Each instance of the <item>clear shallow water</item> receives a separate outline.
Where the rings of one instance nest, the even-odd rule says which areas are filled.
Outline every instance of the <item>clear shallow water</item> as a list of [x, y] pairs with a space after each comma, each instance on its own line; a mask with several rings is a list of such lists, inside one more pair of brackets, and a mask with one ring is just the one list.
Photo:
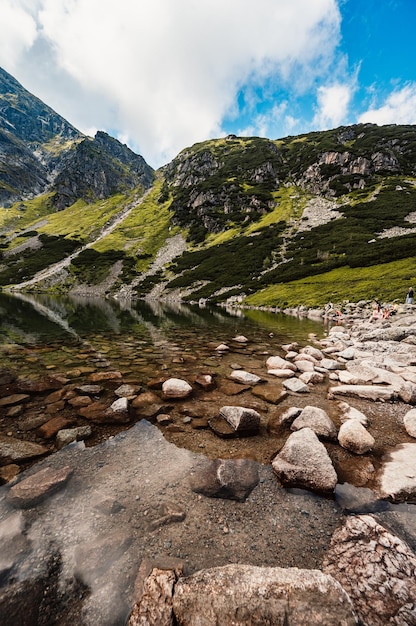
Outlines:
[[[18, 344], [41, 355], [42, 364], [51, 369], [64, 363], [67, 368], [71, 363], [71, 353], [79, 355], [79, 349], [91, 348], [88, 357], [105, 362], [126, 372], [166, 368], [176, 356], [179, 365], [179, 354], [200, 363], [213, 357], [213, 348], [220, 343], [229, 341], [237, 335], [244, 335], [250, 340], [250, 355], [280, 349], [282, 344], [297, 341], [302, 344], [306, 344], [311, 333], [321, 337], [324, 333], [323, 325], [313, 321], [261, 311], [229, 310], [218, 307], [201, 308], [197, 305], [187, 305], [180, 303], [143, 302], [119, 303], [113, 300], [84, 298], [0, 294], [0, 345]], [[26, 364], [37, 366], [31, 358], [25, 354]], [[4, 366], [7, 358], [3, 356]]]

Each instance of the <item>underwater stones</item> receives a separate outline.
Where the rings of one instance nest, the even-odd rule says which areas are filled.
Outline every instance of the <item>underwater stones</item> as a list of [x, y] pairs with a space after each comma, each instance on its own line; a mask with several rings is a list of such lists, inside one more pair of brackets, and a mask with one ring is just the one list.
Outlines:
[[280, 482], [284, 485], [301, 487], [319, 492], [333, 492], [337, 482], [337, 475], [325, 447], [319, 440], [316, 434], [309, 428], [304, 428], [291, 434], [282, 449], [272, 461], [272, 467]]
[[22, 480], [12, 487], [10, 489], [7, 495], [7, 499], [11, 504], [17, 508], [28, 508], [37, 504], [60, 489], [66, 484], [73, 473], [73, 468], [66, 466], [58, 469], [47, 467]]
[[0, 407], [8, 407], [20, 404], [26, 402], [30, 399], [30, 395], [26, 394], [12, 394], [14, 395], [7, 396], [0, 399]]
[[235, 500], [243, 503], [259, 481], [259, 477], [257, 464], [251, 460], [247, 459], [230, 460], [216, 459], [217, 460], [205, 462], [194, 474], [190, 479], [190, 485], [192, 490], [197, 493], [200, 493], [208, 497]]

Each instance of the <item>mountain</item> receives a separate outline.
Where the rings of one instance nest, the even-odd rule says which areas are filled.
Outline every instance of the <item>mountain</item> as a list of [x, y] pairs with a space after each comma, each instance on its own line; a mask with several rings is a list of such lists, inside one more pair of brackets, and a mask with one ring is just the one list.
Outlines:
[[155, 173], [141, 157], [102, 131], [92, 139], [84, 136], [2, 71], [0, 77], [0, 285], [21, 289], [108, 295], [120, 297], [161, 297], [245, 302], [254, 305], [292, 306], [299, 303], [311, 306], [333, 301], [368, 299], [402, 299], [410, 283], [415, 282], [416, 216], [416, 126], [362, 124], [278, 139], [230, 136], [199, 143], [185, 149]]
[[145, 189], [153, 183], [153, 171], [140, 156], [135, 154], [127, 147], [104, 133], [100, 133], [92, 140], [86, 137], [53, 110], [31, 94], [11, 76], [0, 67], [0, 201], [6, 208], [16, 201], [40, 195], [48, 191], [52, 193], [52, 207], [61, 209], [81, 198], [88, 201], [109, 196], [115, 193], [142, 185]]

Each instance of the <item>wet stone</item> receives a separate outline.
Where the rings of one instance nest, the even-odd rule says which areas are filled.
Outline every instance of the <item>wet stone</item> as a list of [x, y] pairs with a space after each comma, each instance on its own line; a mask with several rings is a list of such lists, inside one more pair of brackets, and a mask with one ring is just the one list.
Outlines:
[[25, 441], [11, 437], [0, 435], [0, 464], [4, 465], [13, 462], [23, 462], [44, 455], [48, 453], [48, 449], [41, 445], [34, 443]]
[[231, 427], [231, 426], [223, 417], [219, 416], [214, 417], [209, 419], [208, 424], [215, 434], [220, 437], [225, 439], [229, 438], [233, 438], [237, 436], [235, 429]]
[[255, 396], [264, 400], [269, 403], [273, 404], [277, 404], [283, 401], [288, 395], [287, 391], [283, 390], [280, 386], [267, 384], [265, 385], [259, 385], [253, 388], [251, 392]]
[[26, 402], [30, 399], [30, 395], [26, 394], [14, 394], [9, 396], [1, 398], [0, 401], [0, 407], [6, 407], [20, 404], [24, 402]]
[[86, 384], [87, 385], [82, 385], [75, 387], [75, 390], [79, 392], [81, 395], [94, 396], [99, 395], [103, 392], [104, 388], [102, 386], [93, 384], [90, 385]]
[[73, 473], [73, 469], [68, 466], [58, 469], [48, 467], [22, 480], [11, 488], [7, 495], [7, 500], [14, 506], [18, 508], [27, 508], [32, 507], [59, 490], [65, 485]]
[[55, 436], [59, 430], [66, 428], [74, 423], [74, 419], [69, 419], [62, 417], [58, 416], [48, 421], [39, 428], [39, 433], [44, 439], [49, 439]]

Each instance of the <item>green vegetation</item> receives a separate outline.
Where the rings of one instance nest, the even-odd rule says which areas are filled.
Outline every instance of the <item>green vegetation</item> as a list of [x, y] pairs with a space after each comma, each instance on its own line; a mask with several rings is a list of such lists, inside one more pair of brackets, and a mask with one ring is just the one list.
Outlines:
[[364, 268], [355, 268], [343, 267], [321, 274], [282, 284], [271, 285], [267, 288], [247, 297], [244, 302], [249, 305], [260, 306], [294, 307], [302, 304], [309, 307], [319, 307], [330, 301], [337, 303], [347, 300], [356, 302], [362, 299], [368, 300], [375, 299], [388, 302], [396, 300], [404, 301], [405, 294], [409, 286], [416, 283], [416, 257], [410, 257], [406, 259]]
[[32, 278], [37, 272], [63, 259], [70, 254], [80, 246], [79, 241], [74, 240], [59, 236], [50, 236], [43, 234], [38, 237], [43, 247], [35, 250], [29, 248], [25, 250], [19, 255], [14, 255], [7, 258], [7, 265], [1, 265], [0, 274], [0, 285], [7, 285], [28, 280]]

